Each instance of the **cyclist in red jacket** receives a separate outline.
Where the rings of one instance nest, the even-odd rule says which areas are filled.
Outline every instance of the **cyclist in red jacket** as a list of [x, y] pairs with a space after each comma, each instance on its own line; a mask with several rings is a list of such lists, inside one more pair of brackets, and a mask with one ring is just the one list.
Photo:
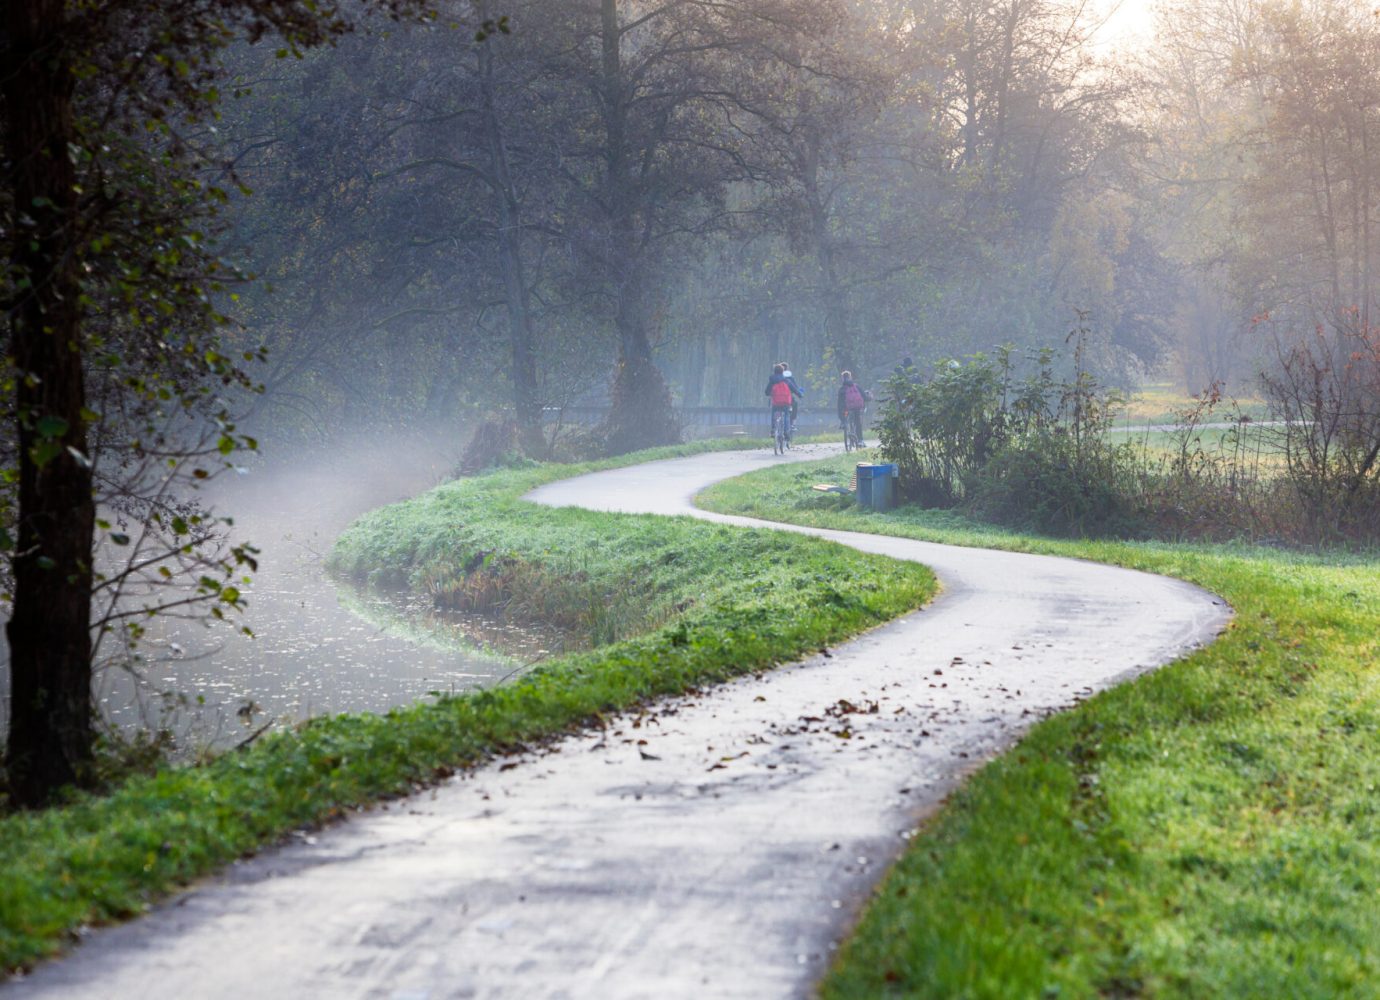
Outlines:
[[790, 422], [790, 413], [793, 399], [793, 395], [790, 384], [784, 374], [785, 370], [784, 365], [779, 363], [775, 366], [766, 386], [765, 393], [770, 399], [772, 412], [771, 425], [774, 429], [778, 413], [782, 413], [782, 418], [786, 423], [786, 427], [789, 432]]

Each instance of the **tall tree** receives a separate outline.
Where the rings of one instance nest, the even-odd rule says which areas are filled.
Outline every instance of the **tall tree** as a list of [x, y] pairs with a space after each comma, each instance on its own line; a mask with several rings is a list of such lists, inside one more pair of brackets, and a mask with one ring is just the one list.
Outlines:
[[1148, 227], [1151, 237], [1176, 273], [1166, 297], [1174, 304], [1172, 343], [1174, 361], [1186, 389], [1196, 393], [1218, 382], [1234, 383], [1249, 372], [1242, 355], [1242, 338], [1249, 330], [1251, 312], [1243, 312], [1237, 290], [1242, 239], [1240, 185], [1254, 156], [1254, 132], [1262, 124], [1262, 96], [1242, 70], [1258, 60], [1260, 20], [1256, 0], [1222, 0], [1208, 4], [1181, 0], [1165, 5], [1157, 19], [1157, 40], [1137, 64], [1132, 115], [1144, 125], [1144, 142], [1135, 163], [1137, 197], [1153, 223]]
[[[204, 411], [215, 386], [241, 379], [235, 363], [217, 347], [214, 297], [219, 275], [206, 237], [225, 192], [205, 183], [198, 171], [203, 162], [185, 130], [213, 117], [218, 98], [219, 55], [232, 40], [278, 33], [290, 49], [324, 42], [346, 27], [337, 8], [292, 0], [194, 0], [174, 6], [127, 0], [93, 6], [65, 0], [13, 0], [5, 6], [0, 53], [0, 144], [3, 153], [3, 271], [11, 369], [6, 380], [18, 487], [12, 539], [13, 611], [7, 626], [13, 698], [5, 761], [11, 798], [17, 805], [41, 805], [60, 787], [92, 781], [91, 618], [93, 543], [97, 525], [90, 429], [119, 416], [90, 409], [87, 384], [98, 371], [107, 387], [122, 386], [135, 398], [175, 400], [189, 415]], [[134, 448], [151, 448], [130, 428]], [[224, 426], [223, 441], [233, 450], [232, 428]]]
[[784, 58], [761, 68], [763, 98], [755, 107], [762, 124], [758, 146], [768, 193], [763, 209], [768, 226], [779, 230], [814, 263], [813, 296], [827, 352], [836, 368], [855, 369], [861, 361], [853, 295], [862, 252], [856, 230], [847, 228], [848, 189], [866, 181], [866, 174], [856, 168], [856, 160], [875, 154], [880, 140], [878, 120], [886, 98], [894, 93], [900, 51], [894, 40], [878, 32], [868, 33], [869, 22], [855, 10], [846, 20], [843, 11], [821, 11], [813, 30], [798, 36]]
[[588, 40], [571, 48], [565, 58], [571, 76], [589, 97], [577, 165], [566, 172], [587, 224], [578, 245], [605, 295], [619, 347], [608, 430], [608, 448], [615, 452], [676, 439], [680, 435], [670, 407], [670, 392], [654, 358], [668, 291], [668, 268], [695, 259], [704, 236], [728, 223], [724, 200], [728, 185], [753, 178], [749, 156], [742, 150], [753, 134], [755, 67], [786, 57], [835, 5], [817, 0], [678, 0], [651, 6], [611, 0], [583, 0], [566, 6], [574, 38]]
[[0, 63], [3, 100], [9, 242], [7, 277], [13, 300], [9, 308], [12, 410], [15, 421], [19, 482], [11, 616], [6, 628], [11, 654], [13, 712], [6, 761], [12, 797], [21, 804], [41, 803], [52, 789], [86, 779], [92, 756], [90, 701], [90, 631], [91, 549], [95, 515], [87, 437], [88, 419], [84, 373], [81, 195], [71, 149], [80, 145], [74, 100], [77, 78], [70, 43], [70, 14], [64, 0], [7, 3]]
[[[393, 151], [398, 162], [384, 173], [422, 186], [435, 210], [411, 223], [412, 240], [425, 245], [439, 241], [463, 251], [431, 262], [432, 289], [438, 302], [493, 301], [501, 306], [506, 337], [506, 375], [521, 446], [531, 455], [543, 454], [541, 373], [539, 367], [541, 261], [558, 254], [564, 240], [555, 221], [560, 150], [570, 143], [566, 124], [552, 112], [550, 53], [565, 43], [553, 36], [539, 3], [525, 2], [506, 6], [501, 18], [489, 0], [472, 0], [475, 20], [493, 27], [474, 37], [449, 31], [407, 43], [418, 63], [417, 76], [405, 93], [396, 93]], [[520, 25], [517, 34], [509, 38], [508, 23]], [[482, 244], [482, 255], [470, 249]]]

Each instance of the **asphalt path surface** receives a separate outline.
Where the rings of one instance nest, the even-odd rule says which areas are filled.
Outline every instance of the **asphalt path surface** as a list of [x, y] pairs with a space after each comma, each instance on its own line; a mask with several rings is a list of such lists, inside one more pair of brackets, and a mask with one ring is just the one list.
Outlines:
[[[1214, 638], [1230, 617], [1221, 599], [1179, 581], [1087, 562], [945, 546], [864, 534], [808, 530], [857, 548], [923, 562], [937, 571], [943, 592], [930, 606], [803, 662], [659, 705], [515, 761], [506, 759], [233, 866], [130, 923], [90, 934], [72, 954], [0, 989], [6, 996], [84, 998], [376, 997], [415, 1000], [461, 997], [580, 998], [807, 997], [878, 879], [923, 820], [972, 768], [1013, 743], [1030, 722], [1174, 658]], [[782, 460], [760, 450], [705, 455], [604, 472], [551, 484], [531, 495], [537, 503], [697, 517], [761, 528], [764, 523], [695, 511], [690, 498], [710, 483]], [[801, 448], [784, 460], [818, 457], [824, 452]]]

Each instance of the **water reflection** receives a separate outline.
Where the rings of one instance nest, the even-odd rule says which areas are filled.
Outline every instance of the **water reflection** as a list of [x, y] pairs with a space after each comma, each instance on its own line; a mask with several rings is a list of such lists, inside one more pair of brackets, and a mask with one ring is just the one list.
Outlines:
[[104, 716], [119, 725], [170, 730], [183, 750], [233, 745], [267, 724], [287, 724], [314, 716], [349, 711], [384, 711], [441, 693], [456, 693], [499, 680], [548, 655], [547, 643], [537, 636], [521, 635], [504, 652], [495, 647], [495, 622], [428, 621], [415, 605], [396, 596], [361, 594], [330, 581], [317, 560], [264, 566], [248, 593], [250, 622], [256, 633], [253, 637], [195, 623], [154, 621], [141, 651], [140, 678], [117, 666], [104, 670], [95, 691]]
[[[314, 466], [260, 467], [217, 487], [216, 508], [234, 513], [238, 535], [261, 547], [260, 568], [245, 591], [249, 607], [241, 620], [208, 626], [196, 621], [151, 619], [134, 671], [116, 665], [102, 670], [94, 691], [105, 717], [121, 727], [167, 728], [182, 752], [233, 746], [261, 728], [344, 711], [384, 711], [441, 693], [459, 692], [501, 680], [561, 648], [561, 638], [481, 618], [437, 618], [401, 595], [360, 594], [331, 580], [324, 570], [324, 557], [337, 534], [359, 513], [422, 491], [441, 479], [450, 463], [429, 450], [393, 445], [371, 457], [356, 454]], [[8, 664], [0, 678], [0, 693], [8, 706]], [[252, 638], [235, 631], [243, 624], [255, 631]]]

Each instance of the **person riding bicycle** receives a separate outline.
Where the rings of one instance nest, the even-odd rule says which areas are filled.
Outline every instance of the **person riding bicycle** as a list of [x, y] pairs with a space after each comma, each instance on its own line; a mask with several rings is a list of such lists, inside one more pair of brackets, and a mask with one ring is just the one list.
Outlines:
[[799, 399], [803, 398], [804, 394], [799, 385], [793, 377], [789, 363], [783, 361], [779, 364], [783, 367], [783, 377], [791, 389], [792, 397], [790, 417], [789, 434], [793, 437], [798, 414]]
[[773, 372], [768, 381], [765, 391], [771, 402], [771, 425], [774, 433], [778, 413], [782, 414], [789, 428], [790, 412], [794, 396], [790, 384], [785, 375], [786, 369], [784, 364], [778, 363], [773, 367]]
[[868, 400], [868, 394], [854, 380], [851, 372], [846, 370], [841, 373], [840, 384], [837, 395], [837, 407], [840, 424], [846, 431], [850, 415], [857, 413], [859, 436], [861, 431], [861, 414], [865, 410]]

